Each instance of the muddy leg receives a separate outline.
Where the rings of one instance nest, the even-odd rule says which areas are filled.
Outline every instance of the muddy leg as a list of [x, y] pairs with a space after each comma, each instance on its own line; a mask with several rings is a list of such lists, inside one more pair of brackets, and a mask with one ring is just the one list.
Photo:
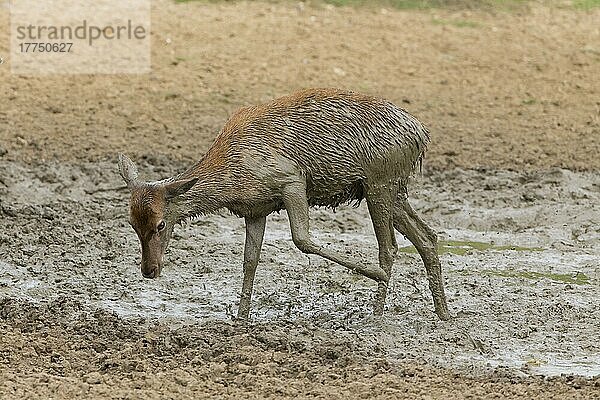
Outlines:
[[396, 235], [393, 223], [393, 216], [391, 216], [389, 222], [389, 226], [392, 246], [391, 249], [393, 255], [396, 256], [398, 251], [398, 246], [396, 238]]
[[255, 274], [259, 259], [266, 223], [266, 217], [252, 218], [245, 218], [246, 226], [246, 232], [243, 269], [244, 273], [243, 284], [237, 318], [244, 320], [248, 320], [249, 315], [251, 299]]
[[283, 190], [283, 199], [289, 218], [293, 242], [303, 253], [310, 254], [315, 254], [344, 266], [376, 281], [383, 281], [387, 282], [388, 276], [381, 268], [375, 265], [361, 265], [353, 259], [335, 251], [324, 248], [313, 242], [310, 236], [309, 229], [309, 208], [306, 193], [306, 185], [302, 182], [297, 182], [286, 185]]
[[392, 244], [392, 250], [394, 257], [396, 256], [398, 251], [398, 247], [394, 225], [394, 214], [393, 216], [394, 199], [396, 199], [398, 192], [398, 188], [399, 187], [395, 186], [394, 187], [391, 191], [391, 199], [392, 199], [390, 215], [389, 222], [389, 227], [391, 236]]
[[441, 320], [448, 320], [450, 317], [448, 310], [445, 296], [440, 262], [437, 253], [437, 235], [414, 211], [404, 196], [397, 196], [394, 211], [394, 227], [411, 241], [419, 253], [424, 263], [429, 281], [429, 286], [433, 296], [435, 311], [438, 316]]
[[[365, 185], [367, 203], [379, 247], [379, 265], [384, 270], [388, 277], [390, 277], [394, 256], [394, 244], [395, 240], [392, 235], [393, 230], [390, 230], [390, 222], [392, 219], [393, 200], [390, 185], [370, 185]], [[375, 297], [374, 314], [379, 316], [383, 313], [388, 285], [387, 281], [382, 281], [378, 283], [378, 289]]]

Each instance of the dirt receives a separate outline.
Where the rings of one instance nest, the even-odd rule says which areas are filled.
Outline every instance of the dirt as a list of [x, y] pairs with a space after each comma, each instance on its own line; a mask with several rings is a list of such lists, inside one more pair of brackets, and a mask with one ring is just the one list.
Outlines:
[[[558, 167], [580, 170], [599, 169], [600, 158], [589, 156], [600, 152], [600, 53], [599, 8], [586, 12], [534, 5], [511, 13], [483, 11], [401, 11], [376, 8], [352, 8], [248, 2], [210, 4], [194, 2], [176, 4], [165, 0], [153, 2], [152, 73], [147, 75], [19, 76], [10, 74], [10, 57], [0, 68], [0, 91], [3, 95], [0, 117], [0, 140], [9, 160], [104, 159], [123, 149], [135, 156], [164, 155], [192, 161], [205, 151], [229, 114], [241, 106], [262, 101], [305, 87], [343, 87], [385, 97], [408, 109], [431, 128], [434, 139], [427, 159], [430, 167], [489, 167], [523, 169]], [[0, 11], [0, 52], [8, 53], [8, 12], [5, 6]]]
[[[153, 2], [153, 73], [139, 76], [18, 76], [9, 74], [6, 2], [0, 4], [0, 72], [0, 222], [0, 398], [415, 398], [600, 399], [600, 317], [596, 309], [600, 295], [600, 102], [599, 9], [586, 12], [534, 4], [510, 11], [442, 10], [401, 11], [376, 7], [355, 9], [291, 3], [175, 3], [159, 0]], [[125, 151], [139, 162], [143, 178], [158, 179], [182, 170], [205, 151], [229, 114], [239, 106], [264, 100], [307, 86], [343, 87], [387, 97], [415, 114], [432, 129], [433, 139], [422, 176], [415, 177], [410, 202], [440, 234], [440, 249], [452, 321], [436, 320], [421, 261], [406, 240], [401, 240], [385, 314], [379, 319], [371, 314], [375, 284], [321, 258], [304, 256], [292, 245], [285, 212], [270, 216], [255, 285], [251, 324], [245, 325], [233, 320], [240, 290], [244, 221], [222, 212], [176, 229], [161, 279], [150, 281], [140, 277], [138, 239], [127, 223], [127, 192], [116, 168], [116, 152]], [[377, 258], [374, 235], [364, 206], [312, 211], [310, 224], [318, 241], [372, 261]]]

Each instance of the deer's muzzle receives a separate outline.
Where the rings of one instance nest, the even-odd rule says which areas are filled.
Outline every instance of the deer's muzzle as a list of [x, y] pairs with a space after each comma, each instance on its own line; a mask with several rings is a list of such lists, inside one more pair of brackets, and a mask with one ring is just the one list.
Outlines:
[[146, 267], [142, 265], [141, 270], [143, 277], [151, 279], [156, 278], [160, 275], [161, 269], [159, 265], [154, 265], [147, 267]]

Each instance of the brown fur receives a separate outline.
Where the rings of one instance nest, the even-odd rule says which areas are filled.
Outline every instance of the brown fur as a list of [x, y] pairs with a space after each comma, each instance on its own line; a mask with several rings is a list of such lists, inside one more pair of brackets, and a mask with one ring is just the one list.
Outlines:
[[361, 200], [364, 196], [362, 183], [367, 176], [380, 173], [374, 169], [385, 163], [395, 179], [405, 186], [407, 179], [423, 156], [429, 137], [427, 129], [408, 113], [385, 100], [353, 92], [334, 89], [307, 89], [264, 104], [242, 108], [231, 116], [204, 157], [191, 168], [174, 179], [185, 179], [191, 177], [202, 177], [197, 185], [184, 197], [190, 206], [181, 219], [212, 212], [217, 208], [226, 207], [239, 216], [256, 215], [249, 211], [258, 209], [267, 214], [283, 207], [278, 198], [279, 181], [277, 174], [281, 174], [281, 162], [288, 163], [307, 179], [309, 201], [310, 205], [335, 207], [342, 203]]
[[[319, 255], [375, 280], [379, 283], [374, 312], [382, 314], [396, 245], [394, 229], [399, 230], [415, 244], [425, 263], [437, 313], [443, 319], [449, 318], [441, 277], [441, 270], [435, 249], [436, 241], [435, 233], [415, 214], [406, 200], [408, 178], [422, 159], [429, 140], [429, 132], [421, 123], [406, 111], [385, 100], [353, 92], [334, 89], [308, 89], [264, 104], [239, 109], [227, 122], [211, 147], [200, 161], [178, 176], [150, 184], [137, 181], [137, 168], [127, 157], [120, 156], [121, 174], [132, 191], [130, 214], [132, 223], [142, 243], [142, 271], [146, 277], [157, 277], [162, 267], [164, 254], [175, 223], [224, 208], [246, 219], [246, 242], [244, 254], [244, 280], [238, 316], [248, 318], [253, 281], [264, 234], [266, 216], [283, 208], [287, 210], [294, 243], [302, 252]], [[372, 266], [349, 258], [345, 255], [325, 248], [313, 242], [309, 232], [309, 205], [334, 207], [347, 202], [359, 202], [366, 197], [379, 247], [379, 266]]]
[[145, 185], [131, 192], [130, 200], [130, 223], [138, 232], [147, 233], [154, 231], [157, 225], [163, 217], [165, 206], [166, 208], [165, 189], [158, 186]]

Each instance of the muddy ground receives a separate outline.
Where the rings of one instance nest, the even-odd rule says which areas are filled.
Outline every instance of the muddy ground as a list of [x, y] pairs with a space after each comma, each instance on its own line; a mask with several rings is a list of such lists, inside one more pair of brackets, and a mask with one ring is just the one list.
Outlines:
[[[414, 184], [413, 203], [440, 232], [447, 289], [453, 321], [441, 322], [435, 318], [421, 262], [405, 240], [396, 264], [385, 315], [377, 319], [370, 314], [375, 284], [336, 265], [299, 252], [291, 242], [285, 212], [270, 218], [255, 289], [252, 324], [245, 328], [232, 322], [240, 287], [244, 228], [242, 220], [226, 214], [210, 216], [177, 230], [168, 255], [169, 263], [160, 280], [149, 281], [140, 277], [138, 240], [126, 221], [126, 194], [113, 163], [44, 166], [33, 170], [19, 163], [2, 162], [2, 210], [6, 227], [0, 235], [0, 277], [2, 330], [2, 391], [20, 397], [23, 393], [108, 396], [209, 393], [236, 395], [248, 392], [264, 397], [288, 395], [367, 396], [474, 395], [501, 393], [511, 398], [539, 391], [554, 396], [590, 398], [600, 393], [599, 312], [600, 176], [597, 172], [577, 173], [559, 169], [532, 173], [462, 170], [428, 173]], [[312, 225], [318, 240], [371, 260], [377, 259], [374, 237], [365, 206], [341, 208], [335, 214], [321, 209], [313, 212]], [[174, 162], [164, 162], [169, 166], [143, 167], [148, 177], [169, 174]], [[573, 376], [597, 377], [587, 381]]]
[[[282, 398], [600, 398], [600, 229], [600, 62], [600, 12], [531, 4], [511, 10], [441, 9], [401, 11], [376, 7], [358, 9], [289, 3], [179, 4], [155, 0], [153, 15], [153, 73], [141, 76], [65, 76], [23, 77], [8, 74], [9, 59], [0, 68], [0, 244], [0, 398]], [[244, 222], [223, 212], [177, 229], [167, 256], [169, 261], [160, 280], [143, 280], [139, 271], [139, 243], [126, 221], [127, 192], [116, 170], [116, 153], [124, 150], [140, 162], [142, 176], [152, 179], [168, 176], [201, 156], [233, 109], [308, 86], [340, 86], [384, 96], [409, 109], [432, 128], [433, 141], [422, 176], [415, 177], [410, 200], [442, 238], [440, 249], [452, 321], [436, 320], [420, 260], [405, 240], [396, 262], [385, 315], [379, 319], [370, 315], [374, 284], [336, 265], [299, 252], [291, 243], [285, 212], [270, 216], [256, 283], [251, 325], [233, 322], [240, 288]], [[375, 242], [365, 206], [313, 211], [311, 222], [317, 240], [369, 260], [376, 260]], [[7, 8], [0, 1], [0, 52], [7, 50]]]

